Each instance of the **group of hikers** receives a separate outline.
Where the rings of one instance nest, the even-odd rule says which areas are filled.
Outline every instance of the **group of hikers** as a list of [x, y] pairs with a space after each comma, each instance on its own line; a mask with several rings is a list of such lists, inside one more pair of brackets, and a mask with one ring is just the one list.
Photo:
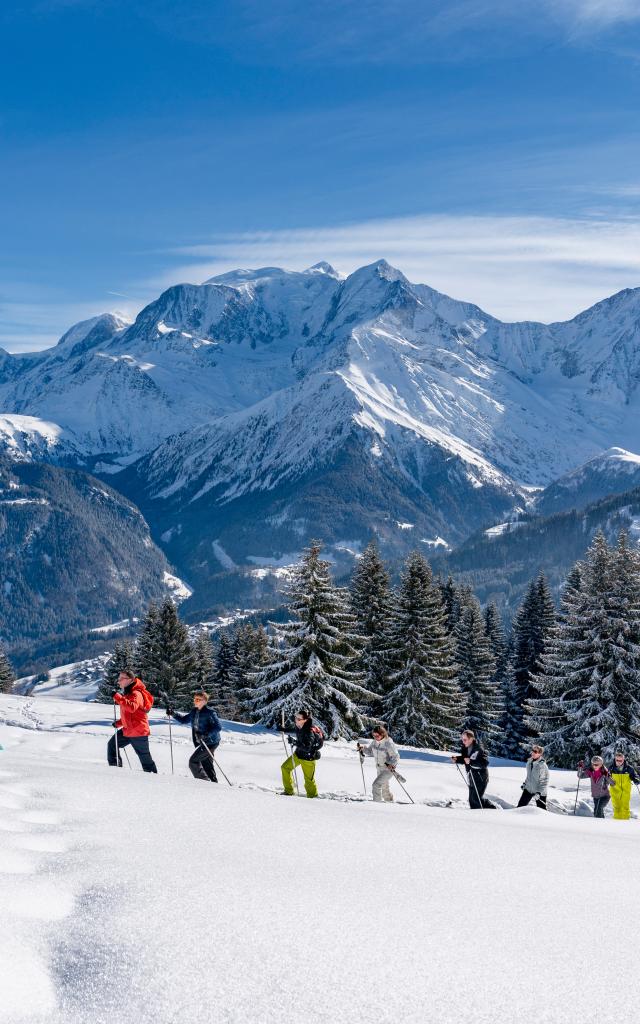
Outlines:
[[[133, 747], [145, 772], [157, 773], [157, 768], [150, 752], [148, 714], [155, 700], [142, 681], [131, 672], [122, 671], [112, 697], [120, 712], [119, 718], [114, 714], [114, 734], [107, 744], [108, 765], [122, 767], [121, 750], [129, 746]], [[589, 778], [594, 806], [594, 817], [603, 818], [605, 808], [611, 800], [614, 819], [629, 820], [632, 786], [640, 783], [635, 769], [627, 763], [624, 752], [618, 751], [609, 769], [600, 755], [593, 756], [588, 768], [582, 760], [578, 764], [578, 786], [581, 779]], [[193, 708], [183, 715], [169, 706], [165, 712], [169, 718], [191, 727], [194, 749], [188, 762], [191, 773], [196, 779], [217, 782], [215, 754], [219, 744], [222, 728], [218, 715], [208, 703], [208, 693], [198, 689], [193, 696]], [[306, 710], [300, 709], [295, 713], [293, 735], [287, 736], [291, 752], [281, 766], [283, 795], [294, 796], [295, 769], [301, 767], [306, 796], [313, 799], [319, 795], [314, 774], [324, 741], [323, 732]], [[373, 757], [377, 775], [372, 785], [373, 802], [393, 802], [390, 783], [393, 778], [405, 781], [397, 772], [400, 755], [385, 726], [377, 723], [372, 730], [370, 743], [356, 743], [360, 758]], [[489, 779], [489, 756], [472, 730], [466, 729], [461, 732], [461, 753], [451, 755], [451, 760], [457, 767], [464, 766], [470, 808], [475, 809], [495, 809], [495, 805], [485, 797]], [[542, 746], [533, 741], [526, 764], [526, 775], [517, 807], [524, 807], [534, 800], [538, 808], [547, 810], [549, 771]], [[281, 732], [286, 732], [283, 721]]]

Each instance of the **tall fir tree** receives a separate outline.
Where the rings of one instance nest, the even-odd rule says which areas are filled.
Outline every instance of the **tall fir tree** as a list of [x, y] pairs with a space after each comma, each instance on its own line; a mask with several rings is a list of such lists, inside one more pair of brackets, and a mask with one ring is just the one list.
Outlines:
[[253, 685], [255, 673], [260, 671], [267, 662], [268, 640], [266, 631], [262, 623], [256, 628], [249, 622], [238, 627], [234, 640], [234, 663], [232, 677], [233, 688], [238, 708], [238, 718], [242, 721], [252, 721], [251, 703], [255, 696]]
[[489, 602], [484, 611], [485, 631], [490, 643], [495, 663], [492, 679], [496, 682], [500, 683], [504, 677], [508, 659], [508, 645], [501, 617], [495, 602]]
[[603, 534], [597, 533], [580, 570], [581, 583], [579, 591], [572, 588], [563, 596], [563, 613], [543, 657], [543, 673], [538, 681], [539, 697], [531, 701], [530, 714], [558, 764], [571, 765], [580, 756], [598, 754], [610, 759], [616, 749], [624, 749], [631, 761], [640, 758], [640, 565], [637, 553], [629, 547], [626, 536], [622, 534], [615, 549], [610, 549]]
[[495, 752], [498, 756], [508, 759], [521, 760], [523, 752], [522, 748], [523, 738], [523, 711], [519, 698], [513, 662], [507, 651], [507, 658], [500, 684], [502, 707], [502, 712], [499, 722], [497, 739], [495, 745]]
[[527, 723], [528, 716], [526, 708], [536, 693], [534, 678], [540, 670], [542, 653], [546, 642], [553, 630], [556, 617], [554, 605], [544, 573], [540, 572], [536, 579], [531, 581], [514, 620], [513, 631], [513, 659], [516, 687], [516, 702], [521, 710], [513, 724], [514, 737], [519, 731], [520, 736], [519, 743], [522, 752], [526, 749], [533, 734]]
[[456, 659], [458, 667], [458, 683], [466, 702], [465, 726], [473, 730], [482, 742], [489, 748], [494, 747], [499, 737], [498, 727], [503, 708], [499, 683], [494, 678], [496, 662], [490, 639], [487, 635], [484, 617], [479, 603], [475, 597], [463, 607], [455, 632], [456, 642]]
[[137, 669], [151, 693], [162, 701], [166, 697], [173, 706], [179, 709], [188, 709], [191, 705], [191, 696], [197, 673], [196, 659], [186, 626], [180, 621], [174, 602], [168, 597], [159, 609], [150, 607], [136, 646]]
[[[387, 687], [385, 652], [386, 643], [385, 636], [390, 614], [392, 598], [388, 572], [381, 558], [376, 541], [372, 540], [366, 547], [353, 572], [350, 590], [350, 599], [351, 607], [356, 617], [358, 632], [363, 636], [365, 641], [360, 658], [360, 667], [363, 673], [365, 687], [376, 694], [383, 695]], [[373, 701], [372, 713], [379, 714], [379, 701]]]
[[294, 712], [305, 708], [321, 726], [328, 738], [351, 737], [362, 732], [366, 719], [363, 709], [374, 695], [362, 685], [363, 676], [356, 668], [364, 640], [357, 632], [356, 618], [349, 608], [347, 596], [335, 586], [331, 576], [329, 563], [321, 558], [321, 544], [312, 541], [288, 588], [289, 611], [296, 617], [293, 621], [272, 626], [282, 640], [272, 639], [267, 653], [268, 663], [252, 675], [254, 695], [249, 691], [242, 694], [257, 722], [269, 726], [280, 726], [282, 713], [287, 723], [292, 724]]
[[12, 667], [2, 643], [0, 643], [0, 693], [8, 693], [12, 692], [15, 681], [15, 675]]
[[446, 613], [439, 586], [433, 579], [429, 564], [419, 552], [413, 552], [406, 561], [402, 573], [400, 589], [396, 596], [390, 619], [387, 637], [387, 657], [390, 668], [389, 689], [383, 700], [383, 718], [394, 738], [402, 742], [418, 746], [446, 747], [453, 742], [455, 734], [462, 724], [464, 713], [464, 702], [457, 683], [453, 641], [447, 630]]
[[209, 692], [213, 685], [214, 663], [214, 646], [208, 633], [203, 629], [197, 635], [193, 644], [193, 651], [195, 663], [195, 670], [193, 680], [194, 686]]
[[219, 636], [215, 657], [212, 681], [212, 700], [219, 715], [227, 720], [236, 720], [238, 715], [238, 701], [234, 684], [235, 668], [235, 658], [234, 647], [227, 631], [223, 629]]
[[117, 683], [120, 673], [124, 671], [135, 671], [135, 657], [133, 645], [130, 640], [116, 642], [112, 653], [106, 665], [103, 678], [96, 695], [96, 701], [103, 703], [111, 703], [113, 691], [117, 688]]

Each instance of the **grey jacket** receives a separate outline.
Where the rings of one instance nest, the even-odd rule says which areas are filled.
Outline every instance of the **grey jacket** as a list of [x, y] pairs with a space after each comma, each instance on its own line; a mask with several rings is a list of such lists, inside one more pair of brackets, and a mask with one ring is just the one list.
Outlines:
[[542, 796], [546, 796], [549, 782], [549, 770], [546, 761], [542, 757], [536, 760], [530, 758], [526, 764], [526, 777], [524, 789], [531, 794], [538, 794]]
[[383, 769], [387, 763], [395, 767], [399, 760], [399, 753], [396, 746], [389, 736], [381, 741], [374, 740], [369, 744], [362, 747], [364, 755], [374, 757], [376, 766], [378, 770]]

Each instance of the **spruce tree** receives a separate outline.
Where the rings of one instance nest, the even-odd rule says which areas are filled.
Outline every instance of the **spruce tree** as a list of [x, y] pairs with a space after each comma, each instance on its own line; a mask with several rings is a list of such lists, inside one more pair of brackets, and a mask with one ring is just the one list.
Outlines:
[[119, 676], [122, 671], [135, 671], [135, 657], [132, 643], [128, 640], [116, 642], [112, 653], [105, 667], [103, 679], [96, 694], [96, 700], [101, 703], [112, 703], [112, 694], [116, 689]]
[[197, 676], [197, 664], [186, 626], [180, 621], [174, 602], [168, 597], [159, 609], [151, 608], [147, 614], [136, 648], [136, 657], [138, 672], [154, 697], [163, 699], [165, 694], [173, 706], [179, 709], [188, 709], [191, 705], [191, 695]]
[[531, 701], [530, 714], [558, 763], [569, 765], [578, 757], [598, 753], [608, 759], [616, 749], [623, 749], [632, 761], [640, 757], [640, 566], [637, 553], [631, 549], [624, 533], [619, 537], [617, 548], [611, 551], [602, 532], [595, 536], [580, 572], [580, 589], [565, 588], [562, 616], [543, 656], [543, 672], [538, 681], [539, 697]]
[[290, 725], [295, 711], [305, 708], [321, 726], [328, 737], [351, 736], [361, 733], [365, 726], [364, 708], [374, 695], [362, 686], [363, 676], [356, 668], [364, 640], [357, 632], [356, 620], [349, 607], [347, 597], [332, 581], [329, 562], [320, 558], [321, 544], [312, 541], [288, 587], [289, 610], [296, 619], [283, 624], [271, 624], [276, 634], [269, 644], [267, 665], [250, 676], [255, 692], [245, 691], [242, 695], [256, 721], [267, 726], [280, 726], [282, 713]]
[[[360, 660], [360, 667], [363, 673], [365, 687], [377, 694], [382, 695], [386, 690], [385, 634], [389, 618], [392, 597], [388, 573], [380, 556], [376, 541], [372, 540], [365, 549], [353, 572], [350, 590], [350, 603], [356, 618], [358, 631], [365, 639]], [[375, 700], [373, 711], [379, 714], [379, 708], [374, 706], [380, 702]]]
[[495, 663], [493, 681], [500, 683], [504, 677], [508, 659], [508, 646], [500, 614], [495, 602], [489, 602], [484, 611], [485, 631], [490, 643]]
[[252, 722], [254, 721], [252, 706], [256, 695], [254, 683], [256, 674], [266, 665], [268, 659], [269, 643], [267, 632], [261, 623], [256, 629], [250, 623], [238, 630], [234, 647], [235, 661], [233, 675], [233, 685], [238, 705], [238, 720]]
[[473, 730], [482, 742], [491, 747], [498, 740], [498, 725], [502, 711], [500, 688], [494, 677], [496, 663], [491, 642], [486, 632], [485, 622], [479, 602], [475, 598], [463, 607], [456, 629], [456, 659], [458, 667], [458, 683], [466, 702], [465, 727]]
[[0, 641], [0, 693], [11, 693], [15, 682], [15, 675], [10, 662], [6, 654], [5, 648]]
[[193, 644], [193, 651], [195, 663], [195, 670], [193, 678], [194, 686], [209, 693], [213, 684], [214, 660], [214, 649], [213, 644], [208, 633], [203, 629], [197, 635]]
[[396, 740], [418, 746], [446, 747], [453, 742], [455, 733], [463, 722], [464, 702], [457, 685], [453, 642], [446, 627], [446, 614], [439, 587], [433, 579], [429, 564], [419, 552], [413, 552], [405, 562], [399, 591], [395, 598], [389, 623], [386, 655], [390, 668], [389, 689], [383, 700], [383, 717]]
[[227, 631], [223, 630], [220, 634], [215, 657], [212, 681], [212, 700], [220, 716], [230, 720], [236, 720], [238, 713], [238, 704], [234, 682], [235, 664], [234, 649]]
[[508, 655], [500, 685], [502, 708], [502, 713], [499, 721], [498, 736], [495, 745], [495, 752], [498, 756], [508, 759], [521, 760], [523, 752], [523, 710], [519, 700], [513, 661]]
[[550, 636], [555, 624], [555, 610], [545, 576], [541, 571], [535, 580], [531, 581], [515, 618], [513, 629], [513, 656], [516, 685], [516, 700], [520, 707], [519, 724], [514, 720], [514, 736], [519, 730], [520, 734], [519, 746], [523, 751], [531, 740], [532, 733], [525, 720], [528, 716], [525, 709], [536, 695], [534, 678], [541, 668], [541, 658], [545, 643]]

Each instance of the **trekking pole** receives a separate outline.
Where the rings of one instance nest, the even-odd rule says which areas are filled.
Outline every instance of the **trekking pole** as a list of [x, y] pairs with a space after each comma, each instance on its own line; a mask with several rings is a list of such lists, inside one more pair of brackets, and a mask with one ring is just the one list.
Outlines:
[[471, 777], [478, 802], [479, 809], [485, 809], [483, 802], [480, 797], [479, 793], [473, 773], [473, 768], [471, 768], [469, 773]]
[[454, 762], [455, 766], [457, 769], [467, 789], [468, 791], [469, 789], [469, 783], [462, 770], [457, 762]]
[[218, 768], [230, 787], [232, 784], [227, 776], [224, 772], [219, 763], [215, 758], [214, 754], [203, 740], [200, 740], [201, 745], [202, 745], [209, 755], [214, 765]]
[[415, 802], [403, 784], [407, 780], [399, 774], [393, 766], [386, 764], [385, 766], [392, 774], [396, 779], [404, 792], [408, 797], [411, 803], [414, 804]]
[[[294, 757], [293, 747], [292, 746], [290, 755], [293, 769], [293, 776], [297, 795], [300, 796], [299, 789], [296, 768]], [[281, 733], [286, 756], [288, 755], [287, 744], [285, 737], [285, 718], [284, 709], [281, 710], [281, 721], [282, 731]]]
[[120, 766], [119, 742], [118, 741], [118, 730], [115, 725], [117, 718], [117, 705], [114, 700], [113, 708], [114, 716], [113, 720], [114, 724], [115, 744], [115, 754], [116, 766]]
[[[170, 747], [171, 769], [171, 774], [174, 775], [174, 764], [172, 742], [172, 722], [170, 714], [168, 717], [169, 721], [169, 733]], [[169, 701], [168, 697], [166, 693], [162, 692], [161, 695], [165, 703], [166, 709], [167, 711], [169, 707]]]
[[132, 768], [128, 754], [128, 752], [125, 747], [124, 749], [123, 747], [123, 751], [128, 764], [129, 769], [132, 770]]
[[363, 787], [364, 792], [365, 800], [368, 799], [364, 769], [364, 764], [365, 756], [362, 750], [358, 749], [359, 756], [362, 775]]
[[579, 792], [579, 788], [581, 780], [581, 776], [578, 776], [578, 780], [576, 789], [576, 793], [574, 805], [573, 814], [575, 817], [576, 813], [577, 805]]

